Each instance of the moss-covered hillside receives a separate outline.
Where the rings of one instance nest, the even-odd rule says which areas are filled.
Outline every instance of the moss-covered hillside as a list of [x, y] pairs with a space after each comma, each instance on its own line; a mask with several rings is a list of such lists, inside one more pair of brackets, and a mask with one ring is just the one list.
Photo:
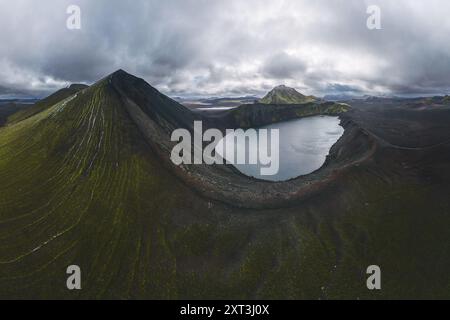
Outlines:
[[68, 87], [62, 89], [39, 101], [31, 107], [16, 113], [9, 117], [8, 120], [9, 123], [13, 123], [18, 122], [39, 113], [39, 112], [43, 111], [52, 106], [58, 102], [65, 99], [82, 90], [88, 87], [87, 85], [79, 84], [73, 84]]

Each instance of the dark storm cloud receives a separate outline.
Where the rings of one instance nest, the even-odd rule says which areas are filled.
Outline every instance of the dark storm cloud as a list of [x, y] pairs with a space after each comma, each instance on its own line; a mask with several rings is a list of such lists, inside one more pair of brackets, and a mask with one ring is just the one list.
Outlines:
[[273, 78], [280, 79], [291, 79], [302, 75], [300, 74], [305, 72], [307, 66], [302, 60], [291, 56], [285, 53], [279, 53], [269, 58], [265, 63], [263, 67], [263, 74]]
[[[450, 32], [450, 24], [446, 16], [450, 9], [450, 3], [445, 0], [392, 1], [328, 0], [309, 1], [235, 0], [172, 0], [166, 1], [46, 0], [42, 1], [24, 0], [0, 0], [0, 86], [3, 92], [42, 94], [74, 82], [92, 83], [117, 69], [122, 68], [143, 78], [165, 92], [174, 95], [211, 95], [262, 94], [273, 86], [282, 83], [293, 86], [309, 94], [322, 94], [340, 92], [410, 94], [447, 93], [450, 86], [450, 44], [447, 39]], [[80, 5], [82, 17], [82, 30], [67, 30], [66, 25], [66, 9], [71, 4]], [[382, 16], [382, 30], [370, 30], [366, 27], [367, 5], [380, 5]]]

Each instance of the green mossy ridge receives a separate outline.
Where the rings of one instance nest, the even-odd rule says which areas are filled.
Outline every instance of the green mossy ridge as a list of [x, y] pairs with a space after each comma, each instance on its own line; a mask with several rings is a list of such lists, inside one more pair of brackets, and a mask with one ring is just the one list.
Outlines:
[[16, 113], [8, 117], [8, 124], [16, 123], [22, 120], [26, 119], [43, 111], [49, 108], [59, 102], [73, 95], [78, 92], [87, 88], [88, 86], [81, 84], [74, 84], [66, 88], [62, 89], [43, 99], [39, 101], [31, 107]]
[[[153, 175], [158, 163], [146, 153], [147, 146], [117, 99], [116, 93], [103, 83], [78, 96], [76, 102], [65, 100], [30, 118], [0, 130], [0, 174], [5, 183], [0, 200], [1, 235], [0, 240], [0, 262], [7, 262], [21, 257], [17, 262], [0, 264], [0, 274], [6, 278], [0, 294], [6, 297], [14, 292], [20, 292], [19, 296], [43, 297], [47, 296], [68, 297], [63, 286], [52, 287], [59, 278], [60, 282], [65, 276], [59, 263], [63, 265], [74, 262], [85, 270], [87, 286], [84, 291], [91, 297], [107, 297], [109, 282], [120, 280], [122, 285], [131, 287], [129, 270], [123, 270], [121, 265], [135, 258], [129, 245], [135, 241], [138, 249], [143, 234], [134, 231], [144, 222], [152, 228], [158, 229], [157, 217], [152, 214], [160, 203], [167, 203], [163, 211], [170, 210], [170, 205], [174, 200], [169, 193], [163, 195], [157, 190], [174, 190], [164, 173]], [[16, 277], [21, 277], [34, 272], [43, 288], [29, 291], [27, 282], [33, 277], [26, 276], [21, 280], [7, 281]], [[147, 272], [166, 274], [169, 265], [153, 263]], [[151, 236], [144, 246], [162, 247], [161, 238]], [[167, 285], [162, 276], [152, 282], [154, 287]], [[159, 194], [146, 202], [145, 194]], [[160, 257], [170, 256], [165, 250], [161, 250]], [[31, 252], [41, 244], [45, 245], [35, 253]]]

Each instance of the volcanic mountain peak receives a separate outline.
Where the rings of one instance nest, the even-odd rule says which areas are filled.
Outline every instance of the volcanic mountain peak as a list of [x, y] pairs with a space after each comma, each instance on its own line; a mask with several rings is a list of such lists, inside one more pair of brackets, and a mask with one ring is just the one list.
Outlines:
[[119, 69], [117, 70], [106, 77], [107, 78], [117, 78], [121, 79], [132, 78], [138, 78], [133, 75], [127, 72], [122, 69]]
[[287, 86], [285, 85], [279, 85], [275, 87], [274, 90], [294, 90], [295, 92], [295, 89]]
[[297, 91], [296, 89], [288, 87], [284, 85], [279, 85], [273, 89], [262, 99], [259, 102], [263, 104], [302, 104], [317, 101], [317, 99], [313, 96], [306, 96]]
[[178, 128], [181, 127], [188, 128], [193, 125], [193, 116], [190, 110], [185, 107], [174, 100], [163, 94], [149, 84], [144, 80], [128, 73], [121, 69], [119, 69], [102, 80], [97, 84], [106, 82], [108, 86], [112, 86], [115, 91], [119, 93], [123, 100], [130, 101], [137, 105], [148, 116], [161, 124], [165, 122], [164, 127]]
[[143, 80], [129, 73], [128, 73], [122, 69], [119, 69], [115, 71], [106, 76], [102, 79], [96, 82], [94, 85], [109, 84], [107, 83], [111, 84], [113, 82], [117, 84], [125, 82], [139, 81], [139, 80], [143, 81]]

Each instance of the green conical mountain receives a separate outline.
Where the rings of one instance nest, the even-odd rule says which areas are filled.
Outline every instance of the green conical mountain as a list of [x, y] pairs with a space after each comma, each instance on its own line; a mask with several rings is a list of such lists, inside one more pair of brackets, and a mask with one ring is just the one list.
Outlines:
[[[199, 213], [206, 209], [194, 195], [166, 170], [143, 136], [136, 123], [141, 111], [158, 120], [166, 128], [177, 125], [177, 120], [189, 121], [189, 114], [183, 115], [183, 107], [164, 96], [140, 79], [119, 71], [85, 90], [76, 93], [21, 121], [0, 129], [0, 265], [0, 298], [22, 297], [77, 297], [77, 293], [69, 293], [65, 287], [65, 268], [73, 263], [82, 267], [86, 284], [80, 294], [84, 297], [123, 297], [127, 296], [163, 298], [176, 295], [175, 278], [176, 265], [165, 235], [167, 222], [164, 217], [174, 210], [180, 210], [188, 202], [197, 207]], [[133, 110], [136, 103], [140, 104], [139, 110]]]
[[306, 96], [300, 93], [296, 89], [292, 88], [282, 85], [276, 87], [267, 94], [264, 98], [259, 101], [259, 103], [266, 104], [301, 104], [306, 103], [313, 102], [318, 99], [313, 96]]

